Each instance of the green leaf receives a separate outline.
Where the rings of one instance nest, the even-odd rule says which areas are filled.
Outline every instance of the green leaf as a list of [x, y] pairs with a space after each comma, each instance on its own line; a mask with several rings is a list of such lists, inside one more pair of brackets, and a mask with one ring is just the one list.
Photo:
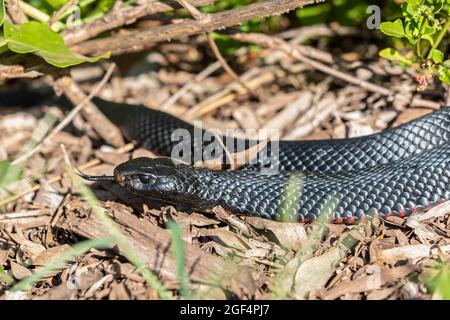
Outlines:
[[62, 37], [57, 33], [51, 30], [46, 24], [35, 21], [31, 21], [20, 25], [13, 25], [5, 21], [4, 26], [4, 35], [10, 50], [19, 53], [33, 53], [41, 57], [50, 64], [62, 68], [86, 62], [96, 62], [101, 58], [105, 58], [109, 57], [109, 53], [96, 57], [87, 57], [71, 51], [64, 43]]
[[68, 0], [46, 0], [46, 1], [52, 8], [57, 9], [58, 9], [68, 2]]
[[405, 37], [405, 31], [403, 25], [402, 19], [398, 19], [393, 22], [384, 22], [380, 24], [381, 31], [387, 35], [397, 37], [401, 37], [399, 38]]
[[443, 62], [443, 66], [449, 69], [450, 69], [450, 60], [446, 60]]
[[0, 27], [3, 23], [5, 15], [5, 11], [4, 0], [0, 0]]
[[439, 77], [440, 80], [446, 84], [450, 84], [450, 70], [445, 67], [441, 66], [440, 66], [438, 71]]
[[20, 179], [22, 175], [22, 170], [18, 167], [12, 164], [8, 161], [0, 161], [0, 187], [3, 187], [15, 181], [20, 180]]
[[437, 31], [437, 30], [428, 24], [428, 23], [427, 21], [422, 31], [422, 36], [425, 35], [430, 35], [428, 36], [434, 35]]
[[448, 300], [450, 299], [450, 267], [447, 265], [442, 265], [436, 272], [434, 276], [426, 285], [430, 290], [430, 291], [439, 293], [442, 297], [443, 299]]
[[439, 63], [443, 62], [444, 57], [444, 53], [441, 51], [437, 49], [433, 49], [430, 54], [431, 57], [435, 64], [441, 64]]
[[405, 2], [404, 2], [402, 6], [403, 16], [412, 15], [418, 11], [420, 4], [421, 3], [417, 0], [410, 0]]
[[111, 9], [115, 2], [115, 0], [99, 0], [96, 6], [96, 10], [103, 13], [108, 11]]
[[396, 50], [392, 48], [385, 48], [380, 51], [379, 54], [382, 57], [392, 61], [402, 63], [408, 65], [409, 65], [413, 62], [412, 61], [404, 57], [401, 53]]

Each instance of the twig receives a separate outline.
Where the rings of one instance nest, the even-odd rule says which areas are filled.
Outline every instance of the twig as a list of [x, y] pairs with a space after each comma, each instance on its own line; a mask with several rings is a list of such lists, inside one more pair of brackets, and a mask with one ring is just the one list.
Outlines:
[[219, 62], [216, 62], [210, 65], [198, 74], [190, 81], [188, 82], [170, 97], [159, 106], [160, 111], [161, 110], [166, 110], [175, 103], [178, 99], [184, 95], [190, 90], [199, 82], [203, 80], [207, 77], [212, 73], [219, 69], [221, 65]]
[[212, 33], [207, 33], [208, 42], [213, 52], [217, 59], [221, 64], [224, 70], [229, 74], [232, 79], [238, 83], [244, 88], [246, 89], [248, 93], [257, 98], [259, 97], [241, 80], [241, 79], [228, 64], [222, 55], [216, 43], [213, 38]]
[[[28, 16], [32, 17], [34, 19], [43, 23], [47, 23], [50, 19], [50, 16], [48, 15], [44, 12], [25, 2], [21, 0], [17, 0], [18, 4], [23, 12]], [[64, 28], [65, 27], [63, 23], [57, 21], [50, 27], [53, 31], [57, 32]]]
[[[90, 101], [89, 100], [81, 110], [82, 115], [91, 125], [93, 130], [104, 140], [111, 145], [118, 147], [117, 146], [123, 145], [124, 141], [121, 133], [118, 127], [103, 113], [99, 110], [95, 104]], [[65, 76], [58, 79], [54, 84], [55, 90], [64, 92], [66, 96], [72, 103], [75, 106], [86, 100], [86, 95], [77, 83], [70, 77]]]
[[115, 67], [115, 64], [111, 64], [108, 69], [103, 78], [84, 100], [75, 107], [69, 113], [53, 130], [42, 142], [23, 154], [18, 158], [13, 161], [13, 164], [17, 164], [22, 162], [28, 159], [32, 155], [42, 148], [42, 147], [50, 142], [55, 136], [58, 133], [66, 127], [74, 118], [83, 107], [96, 95], [97, 95], [110, 78]]
[[206, 14], [201, 12], [187, 0], [178, 0], [176, 1], [185, 8], [196, 20], [202, 23], [206, 23], [210, 21], [211, 17], [210, 14]]
[[82, 54], [90, 54], [95, 55], [109, 51], [116, 55], [131, 52], [141, 51], [152, 46], [155, 42], [166, 41], [181, 36], [186, 36], [205, 32], [209, 32], [239, 24], [254, 18], [259, 18], [281, 14], [294, 9], [310, 4], [318, 2], [322, 2], [322, 0], [268, 0], [261, 2], [248, 5], [244, 7], [229, 10], [209, 15], [212, 18], [206, 23], [190, 19], [179, 23], [166, 25], [156, 28], [133, 32], [123, 35], [96, 40], [87, 41], [71, 48]]
[[[240, 78], [229, 65], [224, 58], [221, 53], [214, 40], [211, 32], [208, 32], [207, 35], [208, 42], [213, 52], [217, 59], [221, 64], [224, 69], [230, 76], [234, 80], [247, 90], [247, 92], [254, 96], [256, 96], [244, 82]], [[211, 15], [202, 13], [196, 8], [190, 4], [188, 0], [177, 0], [191, 15], [195, 19], [201, 23], [204, 24], [211, 20]]]
[[[233, 87], [237, 83], [233, 82], [221, 91], [203, 100], [199, 103], [191, 108], [189, 110], [184, 116], [184, 119], [189, 121], [200, 117], [208, 113], [210, 113], [224, 105], [234, 100], [238, 96], [246, 93], [246, 90], [240, 86], [233, 91]], [[266, 83], [273, 81], [276, 77], [275, 73], [271, 70], [264, 70], [264, 72], [258, 72], [257, 76], [254, 72], [259, 70], [252, 69], [241, 76], [250, 88], [256, 88]], [[252, 78], [247, 81], [248, 78]]]
[[28, 19], [24, 13], [19, 5], [19, 4], [18, 0], [7, 0], [6, 3], [6, 7], [8, 15], [9, 15], [14, 23], [19, 24], [25, 23], [28, 22]]
[[75, 5], [80, 1], [78, 0], [70, 0], [61, 7], [61, 8], [54, 12], [48, 22], [48, 25], [51, 26], [57, 21], [58, 21], [61, 16], [65, 13], [65, 11], [74, 5]]
[[[139, 6], [130, 6], [117, 10], [113, 10], [101, 18], [74, 29], [68, 29], [61, 32], [65, 42], [68, 45], [74, 45], [91, 38], [103, 32], [111, 30], [121, 26], [132, 24], [138, 19], [153, 14], [163, 12], [171, 11], [175, 8], [170, 4], [159, 2], [154, 2], [152, 1]], [[192, 4], [195, 6], [199, 6], [209, 4], [215, 1], [211, 0], [192, 0]]]
[[34, 78], [39, 76], [43, 74], [37, 71], [24, 71], [24, 67], [19, 65], [0, 65], [0, 81], [2, 81], [6, 79], [21, 78]]
[[302, 62], [320, 71], [363, 88], [369, 91], [377, 93], [395, 99], [400, 99], [406, 101], [411, 101], [411, 104], [415, 106], [421, 106], [436, 109], [440, 109], [440, 104], [432, 101], [425, 100], [418, 98], [412, 98], [412, 100], [408, 97], [400, 93], [397, 93], [392, 90], [372, 83], [358, 78], [354, 76], [332, 68], [305, 56], [301, 53], [299, 49], [276, 37], [268, 36], [263, 34], [251, 33], [246, 34], [242, 33], [231, 35], [235, 39], [240, 41], [254, 43], [269, 48], [282, 50], [293, 58]]

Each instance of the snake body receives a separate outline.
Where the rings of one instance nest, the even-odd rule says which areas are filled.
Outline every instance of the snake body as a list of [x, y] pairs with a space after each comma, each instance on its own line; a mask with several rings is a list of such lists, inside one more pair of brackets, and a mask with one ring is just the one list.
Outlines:
[[[268, 174], [258, 169], [263, 165], [264, 159], [237, 170], [225, 170], [219, 171], [197, 168], [168, 159], [139, 158], [128, 161], [116, 167], [114, 175], [116, 181], [133, 193], [175, 204], [182, 203], [192, 207], [203, 208], [221, 205], [238, 214], [257, 216], [278, 220], [301, 221], [314, 220], [320, 215], [330, 217], [336, 222], [352, 223], [378, 212], [381, 216], [394, 215], [401, 216], [422, 210], [436, 203], [450, 198], [450, 109], [444, 108], [395, 128], [389, 129], [380, 133], [359, 138], [306, 141], [280, 141], [278, 145], [278, 155], [270, 160], [280, 168], [277, 172]], [[204, 140], [194, 136], [194, 126], [178, 118], [163, 112], [146, 108], [142, 106], [119, 104], [97, 98], [93, 101], [109, 119], [117, 125], [128, 139], [139, 142], [141, 146], [168, 157], [177, 143], [170, 138], [175, 129], [184, 129], [192, 133], [191, 148], [205, 148]], [[251, 141], [244, 140], [242, 145], [247, 146]], [[265, 148], [271, 149], [270, 142]]]

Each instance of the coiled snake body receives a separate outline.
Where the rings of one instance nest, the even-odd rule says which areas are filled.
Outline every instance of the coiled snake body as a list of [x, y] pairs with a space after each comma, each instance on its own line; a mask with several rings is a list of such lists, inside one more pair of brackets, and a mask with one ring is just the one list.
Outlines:
[[[441, 201], [450, 199], [450, 109], [445, 108], [395, 128], [376, 134], [359, 138], [311, 141], [279, 141], [279, 154], [271, 159], [280, 169], [274, 173], [266, 173], [260, 170], [264, 159], [240, 169], [216, 171], [189, 166], [167, 158], [157, 159], [139, 158], [128, 161], [115, 167], [114, 176], [104, 178], [114, 180], [133, 193], [173, 204], [186, 204], [195, 208], [205, 208], [220, 205], [238, 214], [257, 216], [278, 220], [301, 221], [313, 220], [322, 214], [336, 222], [352, 223], [378, 212], [381, 216], [394, 215], [403, 216], [426, 208]], [[138, 142], [144, 147], [169, 157], [177, 141], [172, 141], [171, 136], [175, 129], [184, 129], [192, 133], [191, 148], [204, 148], [205, 142], [194, 137], [194, 126], [166, 113], [139, 106], [117, 104], [96, 98], [94, 102], [110, 120], [119, 126], [127, 138]], [[90, 177], [99, 180], [103, 177]], [[271, 149], [270, 143], [265, 147]]]

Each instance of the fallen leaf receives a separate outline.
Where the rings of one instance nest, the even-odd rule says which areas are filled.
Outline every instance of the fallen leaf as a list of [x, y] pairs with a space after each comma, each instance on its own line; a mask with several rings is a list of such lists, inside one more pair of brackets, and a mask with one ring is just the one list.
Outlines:
[[432, 231], [427, 229], [426, 226], [422, 225], [419, 221], [415, 216], [411, 216], [409, 217], [408, 217], [405, 224], [412, 229], [416, 235], [422, 239], [430, 240], [435, 241], [439, 240], [442, 237]]
[[446, 254], [450, 251], [450, 244], [442, 245], [419, 244], [417, 245], [412, 245], [381, 250], [377, 253], [376, 258], [377, 261], [392, 264], [400, 260], [413, 259], [421, 258], [431, 256], [436, 254], [440, 251]]
[[216, 241], [227, 246], [243, 251], [249, 249], [249, 245], [248, 245], [243, 238], [228, 230], [224, 229], [207, 229], [199, 231], [201, 235], [213, 238]]
[[444, 216], [446, 214], [450, 213], [450, 201], [446, 201], [432, 208], [426, 212], [420, 215], [416, 216], [416, 220], [422, 221], [435, 218]]
[[260, 230], [270, 231], [281, 245], [292, 250], [297, 251], [302, 247], [302, 243], [307, 239], [307, 235], [305, 230], [303, 226], [298, 223], [282, 222], [278, 222], [266, 219], [255, 217], [245, 217], [245, 221], [253, 227]]
[[70, 245], [64, 244], [62, 245], [50, 248], [36, 254], [31, 257], [31, 264], [35, 266], [45, 266], [49, 264], [53, 259], [65, 253], [66, 251], [71, 249]]
[[342, 253], [340, 248], [335, 247], [319, 256], [317, 256], [307, 260], [299, 267], [295, 276], [294, 289], [294, 294], [297, 299], [305, 299], [308, 293], [316, 289], [323, 287], [331, 276], [342, 257]]
[[369, 291], [366, 298], [368, 300], [383, 300], [389, 297], [397, 288], [395, 285], [394, 287], [382, 288], [384, 289], [376, 290]]
[[23, 266], [19, 264], [12, 261], [10, 262], [11, 266], [11, 272], [15, 279], [20, 280], [21, 280], [28, 277], [32, 275], [32, 273], [30, 270]]

